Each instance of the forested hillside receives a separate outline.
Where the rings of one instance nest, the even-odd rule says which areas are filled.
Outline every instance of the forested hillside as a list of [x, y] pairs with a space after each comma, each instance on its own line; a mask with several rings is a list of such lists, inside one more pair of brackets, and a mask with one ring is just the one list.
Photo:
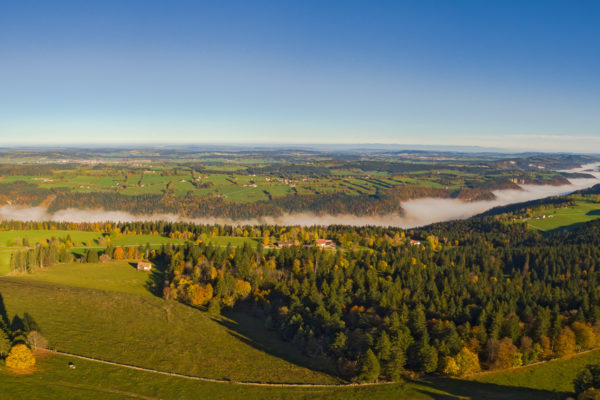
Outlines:
[[358, 243], [358, 250], [331, 251], [299, 246], [279, 250], [218, 248], [201, 244], [167, 249], [162, 253], [168, 266], [163, 295], [194, 305], [208, 304], [209, 309], [228, 308], [244, 304], [247, 310], [261, 316], [269, 327], [310, 354], [327, 356], [336, 360], [340, 374], [367, 382], [380, 377], [394, 381], [405, 368], [425, 373], [468, 374], [481, 369], [506, 368], [566, 355], [595, 346], [600, 310], [598, 279], [600, 222], [591, 223], [569, 234], [546, 238], [520, 224], [507, 225], [491, 218], [441, 224], [407, 233], [423, 241], [422, 245], [407, 242], [404, 232], [392, 229], [334, 227], [318, 233], [342, 242]]
[[[50, 240], [13, 253], [12, 268], [26, 271], [65, 261], [97, 262], [113, 259], [149, 259], [162, 268], [162, 278], [153, 289], [158, 295], [217, 313], [234, 310], [261, 318], [265, 326], [312, 357], [326, 357], [334, 362], [341, 377], [363, 381], [380, 379], [397, 380], [406, 371], [463, 375], [485, 369], [506, 368], [566, 355], [594, 347], [600, 330], [600, 293], [598, 289], [600, 254], [600, 221], [594, 221], [554, 235], [544, 235], [501, 215], [439, 224], [408, 231], [392, 228], [332, 226], [328, 227], [228, 226], [208, 226], [179, 223], [73, 224], [4, 222], [2, 229], [66, 229], [98, 232], [106, 249], [89, 248], [83, 253], [71, 255], [68, 238]], [[184, 245], [170, 243], [161, 247], [114, 245], [116, 237], [147, 234], [187, 240]], [[239, 246], [221, 245], [213, 239], [219, 237], [239, 238]]]

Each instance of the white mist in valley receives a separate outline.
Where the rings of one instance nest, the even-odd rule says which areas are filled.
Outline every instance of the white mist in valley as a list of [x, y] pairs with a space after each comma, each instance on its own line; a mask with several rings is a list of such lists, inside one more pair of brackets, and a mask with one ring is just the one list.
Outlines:
[[188, 218], [173, 214], [136, 215], [127, 212], [98, 210], [64, 209], [49, 214], [44, 207], [23, 207], [11, 205], [0, 206], [0, 218], [6, 220], [37, 221], [92, 222], [117, 221], [124, 222], [161, 220], [172, 222], [180, 221], [207, 224], [252, 225], [265, 224], [310, 226], [315, 225], [346, 225], [361, 226], [368, 225], [410, 228], [438, 222], [467, 218], [495, 207], [553, 196], [567, 194], [577, 190], [584, 189], [600, 183], [600, 174], [597, 170], [600, 163], [594, 163], [564, 172], [585, 172], [596, 178], [581, 178], [569, 179], [571, 184], [558, 186], [544, 185], [522, 185], [520, 190], [494, 190], [495, 200], [468, 202], [455, 199], [423, 198], [402, 202], [403, 215], [367, 216], [339, 215], [318, 215], [311, 213], [302, 213], [288, 214], [278, 217], [265, 217], [241, 220], [211, 217]]

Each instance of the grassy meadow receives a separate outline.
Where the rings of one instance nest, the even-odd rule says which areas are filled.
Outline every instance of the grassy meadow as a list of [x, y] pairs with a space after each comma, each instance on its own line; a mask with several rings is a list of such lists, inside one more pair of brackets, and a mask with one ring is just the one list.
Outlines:
[[474, 378], [478, 382], [535, 389], [552, 390], [559, 392], [569, 392], [573, 391], [573, 387], [572, 382], [579, 371], [589, 364], [600, 364], [600, 349], [577, 355], [564, 359], [556, 359], [551, 361], [522, 368], [517, 368], [506, 371], [492, 372], [483, 373]]
[[145, 296], [153, 296], [148, 289], [152, 284], [149, 272], [136, 271], [135, 263], [126, 261], [114, 261], [109, 263], [84, 263], [56, 264], [49, 268], [38, 270], [30, 274], [21, 274], [14, 276], [20, 280], [36, 282], [40, 281], [55, 284], [60, 284], [79, 288], [98, 289], [109, 291], [129, 293]]
[[84, 246], [87, 243], [95, 243], [100, 237], [102, 233], [96, 232], [90, 232], [71, 230], [14, 230], [10, 231], [0, 231], [0, 247], [17, 247], [22, 246], [23, 239], [28, 239], [30, 245], [35, 245], [35, 243], [54, 238], [65, 238], [69, 235], [74, 245]]
[[246, 243], [253, 247], [256, 247], [262, 238], [237, 237], [223, 236], [217, 236], [213, 237], [207, 238], [207, 242], [212, 244], [216, 246], [225, 246], [229, 245], [234, 246], [242, 246]]
[[[10, 264], [11, 254], [15, 251], [24, 249], [23, 243], [23, 239], [29, 240], [29, 246], [33, 246], [37, 243], [54, 238], [58, 238], [62, 239], [70, 236], [73, 245], [72, 252], [77, 256], [82, 256], [87, 248], [105, 248], [107, 245], [100, 245], [99, 240], [103, 235], [99, 232], [89, 232], [74, 230], [22, 230], [0, 231], [0, 276], [11, 273]], [[156, 235], [144, 234], [132, 234], [115, 237], [111, 241], [112, 246], [144, 246], [149, 243], [154, 249], [166, 244], [183, 244], [185, 240]], [[232, 238], [228, 241], [223, 238], [214, 238], [215, 244], [227, 244], [230, 240], [234, 246], [238, 244], [237, 238]]]
[[[154, 273], [138, 272], [128, 263], [115, 262], [106, 264], [76, 264], [60, 265], [30, 274], [4, 277], [0, 279], [0, 290], [9, 318], [27, 313], [33, 317], [53, 348], [63, 351], [151, 368], [191, 375], [221, 379], [253, 381], [331, 383], [339, 381], [327, 374], [308, 369], [324, 367], [303, 356], [292, 346], [275, 339], [275, 334], [264, 329], [263, 325], [251, 319], [240, 322], [225, 317], [213, 318], [206, 312], [172, 301], [168, 301], [150, 294]], [[264, 345], [240, 333], [244, 330], [253, 332], [254, 338], [268, 338]], [[271, 354], [286, 354], [287, 361]]]
[[[534, 213], [533, 217], [527, 221], [528, 225], [536, 229], [543, 231], [548, 231], [559, 230], [600, 218], [600, 203], [584, 198], [582, 199], [577, 199], [575, 205], [564, 208], [554, 208], [550, 210], [545, 210]], [[546, 218], [540, 219], [534, 219], [545, 214]]]
[[[248, 399], [378, 399], [433, 400], [515, 400], [519, 399], [538, 400], [552, 400], [565, 399], [572, 389], [569, 381], [563, 384], [557, 378], [570, 378], [576, 371], [579, 365], [589, 361], [590, 357], [581, 356], [537, 366], [519, 369], [519, 374], [526, 376], [531, 368], [541, 373], [548, 364], [553, 364], [547, 378], [541, 379], [539, 374], [529, 375], [533, 381], [526, 386], [540, 386], [541, 388], [517, 387], [522, 380], [513, 380], [516, 370], [505, 373], [498, 373], [473, 380], [439, 378], [395, 384], [388, 384], [369, 386], [321, 387], [273, 387], [240, 385], [233, 383], [221, 383], [205, 382], [158, 374], [52, 354], [38, 355], [35, 371], [31, 374], [17, 375], [0, 366], [0, 399], [128, 399], [175, 399], [180, 400], [208, 398], [217, 399], [243, 398]], [[68, 362], [75, 362], [76, 370], [68, 369]]]

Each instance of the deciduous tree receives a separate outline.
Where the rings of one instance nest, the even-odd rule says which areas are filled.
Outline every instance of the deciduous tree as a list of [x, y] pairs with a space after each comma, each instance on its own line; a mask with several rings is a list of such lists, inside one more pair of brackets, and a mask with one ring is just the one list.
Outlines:
[[560, 357], [566, 356], [574, 354], [576, 347], [576, 338], [574, 332], [568, 327], [566, 327], [561, 330], [556, 339], [554, 345], [554, 350], [557, 356]]
[[32, 368], [35, 364], [35, 358], [32, 353], [30, 349], [24, 344], [18, 344], [12, 347], [6, 359], [6, 367], [9, 368], [19, 370], [24, 370]]

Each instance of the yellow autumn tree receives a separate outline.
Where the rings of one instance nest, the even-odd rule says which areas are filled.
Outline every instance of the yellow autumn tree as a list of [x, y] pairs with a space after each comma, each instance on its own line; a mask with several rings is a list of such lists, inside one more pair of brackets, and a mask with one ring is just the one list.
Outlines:
[[127, 251], [127, 259], [135, 259], [136, 257], [136, 248], [132, 246], [133, 247], [129, 247]]
[[193, 285], [193, 294], [191, 298], [191, 305], [202, 305], [209, 301], [213, 296], [213, 288], [210, 283], [204, 286], [196, 284], [197, 285]]
[[251, 285], [249, 282], [242, 280], [236, 280], [236, 282], [235, 293], [238, 298], [244, 299], [248, 297], [250, 295], [251, 291]]
[[478, 356], [466, 347], [463, 347], [455, 357], [446, 356], [443, 360], [444, 366], [442, 372], [447, 375], [456, 376], [462, 376], [472, 374], [480, 371], [481, 370]]
[[447, 357], [444, 357], [443, 362], [444, 366], [442, 372], [446, 375], [455, 376], [460, 374], [460, 369], [456, 361], [453, 357], [449, 356], [445, 356]]
[[560, 332], [556, 339], [554, 344], [554, 348], [555, 352], [558, 357], [562, 357], [574, 354], [576, 347], [576, 340], [575, 333], [568, 327], [564, 327]]
[[12, 347], [6, 359], [6, 367], [9, 368], [19, 370], [25, 370], [31, 368], [35, 365], [35, 358], [32, 353], [30, 349], [24, 344], [18, 344]]
[[466, 347], [463, 347], [455, 357], [456, 363], [459, 369], [459, 375], [467, 375], [475, 373], [481, 371], [478, 355], [474, 353]]
[[113, 253], [113, 259], [117, 260], [121, 260], [124, 259], [125, 253], [123, 248], [121, 247], [116, 247]]
[[510, 368], [522, 365], [522, 355], [514, 344], [510, 338], [506, 337], [499, 341], [492, 340], [488, 341], [488, 358], [490, 362], [490, 369], [503, 369]]
[[585, 350], [593, 348], [596, 344], [596, 337], [592, 329], [589, 325], [579, 322], [574, 322], [571, 326], [571, 330], [574, 332], [576, 341], [576, 347], [578, 351]]

